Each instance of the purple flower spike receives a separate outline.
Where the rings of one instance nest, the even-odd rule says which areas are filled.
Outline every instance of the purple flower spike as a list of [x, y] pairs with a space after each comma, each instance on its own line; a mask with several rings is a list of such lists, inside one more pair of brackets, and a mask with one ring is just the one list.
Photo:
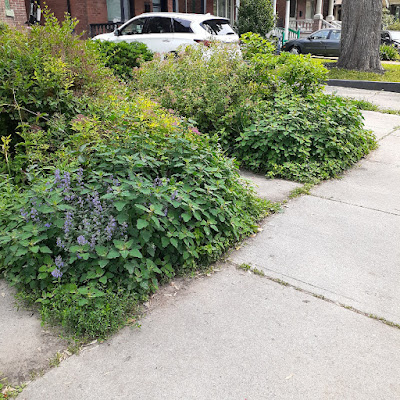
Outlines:
[[83, 235], [79, 235], [81, 236], [78, 236], [77, 241], [80, 246], [82, 246], [88, 243], [84, 236]]
[[61, 256], [59, 254], [55, 259], [55, 263], [56, 267], [60, 268], [59, 269], [63, 267], [64, 265], [64, 263]]
[[171, 198], [171, 200], [175, 200], [175, 199], [177, 195], [177, 190], [176, 190], [172, 193]]
[[164, 212], [164, 216], [167, 216], [168, 214], [168, 208], [165, 208]]
[[61, 278], [63, 274], [59, 269], [55, 268], [51, 273], [52, 276], [56, 278]]

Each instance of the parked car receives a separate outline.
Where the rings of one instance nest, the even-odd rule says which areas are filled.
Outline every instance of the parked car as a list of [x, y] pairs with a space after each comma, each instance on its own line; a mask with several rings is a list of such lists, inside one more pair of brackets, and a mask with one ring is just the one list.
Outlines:
[[295, 54], [308, 54], [324, 56], [339, 56], [340, 52], [340, 47], [341, 29], [323, 29], [313, 33], [306, 38], [301, 38], [287, 41], [282, 47], [282, 50], [291, 52]]
[[393, 45], [400, 53], [400, 31], [382, 31], [381, 34], [381, 43], [387, 45]]
[[212, 40], [230, 43], [239, 43], [239, 38], [232, 28], [229, 24], [229, 20], [209, 14], [192, 14], [163, 12], [159, 13], [155, 13], [142, 14], [133, 18], [118, 28], [112, 33], [101, 34], [93, 38], [96, 40], [118, 42], [122, 41], [129, 42], [142, 42], [153, 52], [163, 53], [176, 51], [181, 45], [192, 45], [196, 43], [208, 44]]

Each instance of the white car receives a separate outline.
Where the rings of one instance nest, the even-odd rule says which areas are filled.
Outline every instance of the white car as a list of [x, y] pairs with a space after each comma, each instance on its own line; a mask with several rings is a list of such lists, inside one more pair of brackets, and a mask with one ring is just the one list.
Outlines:
[[192, 45], [196, 43], [203, 43], [207, 45], [209, 41], [214, 40], [227, 43], [239, 44], [239, 38], [232, 28], [229, 24], [229, 20], [209, 14], [194, 14], [163, 12], [157, 13], [155, 12], [142, 14], [133, 18], [121, 26], [112, 33], [101, 34], [93, 38], [95, 40], [118, 42], [122, 41], [127, 42], [140, 42], [146, 44], [151, 51], [159, 53], [164, 53], [176, 51], [181, 45]]

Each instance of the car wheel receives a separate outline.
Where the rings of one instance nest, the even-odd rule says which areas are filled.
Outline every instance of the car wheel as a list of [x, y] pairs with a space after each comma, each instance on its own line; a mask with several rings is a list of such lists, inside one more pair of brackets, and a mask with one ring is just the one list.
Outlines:
[[295, 46], [290, 49], [290, 53], [295, 54], [301, 54], [301, 51], [299, 47]]

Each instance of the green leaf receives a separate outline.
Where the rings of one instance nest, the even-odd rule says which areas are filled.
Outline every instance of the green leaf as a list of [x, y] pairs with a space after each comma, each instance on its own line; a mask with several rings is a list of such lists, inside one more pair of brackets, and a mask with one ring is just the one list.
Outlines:
[[101, 268], [104, 268], [109, 262], [109, 260], [99, 260], [99, 261], [98, 263]]
[[191, 218], [191, 216], [189, 214], [185, 213], [182, 214], [182, 220], [183, 218], [184, 222], [188, 222]]
[[39, 246], [31, 246], [29, 249], [30, 251], [36, 254], [36, 252], [37, 254], [40, 248]]
[[41, 246], [40, 248], [40, 252], [43, 253], [52, 254], [52, 252], [48, 246]]
[[107, 282], [107, 277], [106, 276], [102, 276], [99, 280], [99, 282], [103, 283], [104, 284], [108, 283]]
[[137, 228], [140, 230], [148, 226], [149, 225], [148, 221], [142, 219], [138, 219], [137, 222]]
[[124, 265], [124, 267], [128, 272], [131, 276], [133, 274], [136, 267], [136, 265], [131, 263], [128, 263]]
[[100, 245], [96, 245], [98, 246], [95, 246], [96, 253], [101, 257], [105, 257], [107, 255], [108, 249], [105, 247]]
[[178, 240], [175, 238], [171, 238], [170, 241], [172, 245], [176, 248], [178, 247]]
[[124, 249], [126, 246], [125, 247], [125, 242], [120, 240], [113, 240], [113, 242], [116, 248], [120, 250]]
[[169, 245], [170, 241], [168, 237], [164, 236], [161, 238], [162, 246], [163, 248], [167, 247]]
[[128, 250], [120, 250], [120, 253], [123, 258], [126, 259], [130, 253], [130, 251]]
[[89, 302], [89, 300], [85, 298], [82, 298], [84, 299], [80, 299], [78, 302], [78, 305], [81, 307], [88, 304]]
[[88, 260], [90, 256], [90, 253], [83, 253], [79, 255], [81, 256], [83, 260]]
[[138, 250], [140, 249], [133, 249], [129, 252], [130, 256], [138, 258], [142, 258], [143, 257], [140, 251]]
[[120, 252], [119, 251], [115, 249], [111, 249], [107, 255], [107, 258], [110, 259], [118, 258], [120, 256]]
[[27, 254], [28, 250], [25, 248], [19, 248], [16, 253], [15, 256], [18, 257], [22, 256], [23, 255]]
[[118, 212], [122, 211], [122, 209], [129, 203], [125, 201], [116, 201], [118, 202], [113, 203]]

